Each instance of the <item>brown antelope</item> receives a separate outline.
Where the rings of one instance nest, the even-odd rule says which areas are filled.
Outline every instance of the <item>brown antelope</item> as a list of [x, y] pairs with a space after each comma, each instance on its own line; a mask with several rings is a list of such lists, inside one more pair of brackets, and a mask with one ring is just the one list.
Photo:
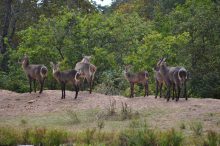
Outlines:
[[82, 60], [81, 59], [81, 63], [90, 63], [91, 57], [92, 56], [84, 56]]
[[134, 97], [134, 84], [140, 83], [140, 84], [144, 85], [145, 91], [144, 98], [147, 94], [147, 97], [149, 93], [148, 88], [148, 81], [149, 75], [147, 71], [142, 71], [137, 73], [133, 73], [129, 72], [129, 70], [131, 67], [131, 65], [127, 65], [125, 66], [124, 75], [126, 79], [127, 79], [130, 84], [130, 91], [131, 89], [130, 97]]
[[90, 95], [92, 92], [92, 88], [95, 74], [97, 69], [95, 65], [91, 64], [90, 61], [91, 56], [84, 56], [81, 62], [78, 62], [75, 66], [75, 70], [80, 71], [81, 75], [79, 76], [83, 78], [83, 82], [86, 77], [86, 79], [89, 85], [90, 89]]
[[160, 72], [159, 73], [159, 69], [157, 66], [153, 69], [154, 73], [154, 77], [156, 82], [156, 91], [155, 98], [157, 98], [158, 94], [158, 89], [160, 93], [160, 99], [162, 96], [162, 91], [163, 83], [164, 81], [162, 76]]
[[61, 85], [62, 94], [61, 99], [65, 99], [65, 95], [66, 83], [68, 83], [72, 84], [72, 85], [75, 89], [76, 93], [75, 94], [75, 99], [77, 98], [79, 90], [79, 85], [78, 87], [79, 82], [80, 72], [78, 72], [75, 70], [74, 69], [65, 71], [60, 71], [59, 66], [59, 64], [55, 64], [52, 62], [50, 62], [53, 72], [53, 76]]
[[47, 67], [43, 65], [39, 65], [31, 64], [29, 63], [29, 59], [27, 55], [25, 55], [20, 63], [22, 64], [22, 67], [25, 73], [29, 80], [30, 88], [29, 92], [31, 93], [32, 91], [32, 80], [34, 84], [34, 90], [36, 93], [36, 79], [40, 84], [40, 89], [39, 93], [41, 94], [43, 91], [44, 82], [47, 76], [48, 71]]
[[[171, 67], [167, 66], [166, 61], [165, 63], [166, 58], [161, 58], [157, 64], [157, 65], [159, 68], [159, 73], [161, 74], [164, 81], [167, 87], [167, 91], [166, 96], [168, 102], [170, 98], [170, 95], [171, 87], [173, 87], [173, 98], [171, 99], [174, 99], [176, 90], [177, 92], [176, 101], [180, 100], [179, 99], [180, 93], [182, 86], [183, 85], [187, 85], [186, 84], [187, 76], [187, 71], [182, 67]], [[186, 97], [186, 86], [185, 87], [184, 97], [185, 95]], [[186, 99], [187, 101], [187, 96]]]
[[184, 91], [183, 98], [184, 96], [187, 101], [188, 97], [187, 99], [186, 88], [186, 82], [188, 77], [188, 73], [186, 69], [183, 67], [177, 67], [170, 75], [170, 79], [171, 77], [174, 83], [175, 89], [175, 90], [177, 93], [176, 97], [176, 101], [178, 101], [180, 96], [181, 89], [185, 88], [184, 89]]

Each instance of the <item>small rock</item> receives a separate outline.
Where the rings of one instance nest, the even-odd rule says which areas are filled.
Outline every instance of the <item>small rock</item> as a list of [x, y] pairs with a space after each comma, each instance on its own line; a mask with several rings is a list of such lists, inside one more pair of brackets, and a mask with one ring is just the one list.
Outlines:
[[34, 102], [35, 102], [35, 100], [31, 100], [27, 102], [30, 103], [30, 104]]

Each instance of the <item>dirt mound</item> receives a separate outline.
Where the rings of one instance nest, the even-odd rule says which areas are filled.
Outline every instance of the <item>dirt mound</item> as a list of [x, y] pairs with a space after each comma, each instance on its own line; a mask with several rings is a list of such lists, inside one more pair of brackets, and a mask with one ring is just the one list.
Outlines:
[[66, 99], [61, 99], [61, 91], [57, 90], [46, 90], [40, 95], [37, 93], [31, 93], [33, 94], [25, 93], [21, 94], [5, 90], [0, 90], [0, 118], [8, 117], [13, 117], [25, 115], [39, 115], [48, 113], [59, 112], [70, 109], [73, 110], [90, 109], [97, 108], [104, 109], [109, 106], [110, 100], [116, 100], [116, 106], [120, 108], [122, 102], [127, 103], [129, 107], [136, 111], [142, 111], [149, 112], [146, 114], [151, 114], [151, 110], [155, 115], [151, 121], [160, 121], [166, 125], [170, 125], [170, 122], [181, 121], [192, 119], [199, 119], [207, 122], [205, 123], [209, 125], [215, 124], [220, 122], [220, 100], [214, 99], [197, 99], [189, 98], [189, 100], [182, 99], [178, 102], [173, 101], [167, 102], [164, 98], [155, 99], [154, 96], [142, 97], [128, 98], [121, 96], [111, 96], [95, 93], [90, 94], [87, 92], [79, 92], [79, 96], [75, 101], [74, 96], [76, 92], [66, 91]]

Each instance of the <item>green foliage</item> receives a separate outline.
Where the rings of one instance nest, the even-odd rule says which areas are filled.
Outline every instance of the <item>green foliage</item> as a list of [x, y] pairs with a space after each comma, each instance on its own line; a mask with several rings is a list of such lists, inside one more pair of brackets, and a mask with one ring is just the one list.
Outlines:
[[45, 136], [44, 143], [46, 146], [54, 145], [55, 146], [59, 146], [61, 144], [65, 143], [67, 140], [67, 132], [59, 130], [55, 130], [57, 129], [53, 130], [47, 131]]
[[110, 99], [109, 102], [109, 106], [107, 108], [107, 116], [112, 116], [116, 114], [116, 100], [114, 99]]
[[196, 136], [201, 136], [203, 132], [203, 126], [201, 122], [192, 122], [190, 126], [191, 130], [193, 131]]
[[[167, 63], [171, 66], [184, 66], [190, 73], [190, 80], [187, 85], [190, 93], [194, 96], [219, 98], [220, 91], [219, 89], [220, 71], [219, 67], [220, 61], [219, 57], [220, 55], [219, 33], [220, 21], [219, 15], [220, 11], [220, 2], [207, 0], [202, 1], [198, 0], [167, 0], [151, 1], [136, 0], [134, 1], [118, 1], [114, 3], [112, 7], [103, 14], [95, 11], [94, 7], [85, 2], [76, 5], [75, 2], [43, 2], [41, 7], [36, 7], [34, 2], [23, 2], [20, 8], [31, 12], [23, 22], [19, 19], [19, 27], [15, 40], [19, 45], [14, 49], [11, 44], [11, 37], [3, 38], [9, 49], [6, 54], [0, 56], [0, 63], [5, 69], [0, 69], [0, 87], [19, 92], [24, 92], [28, 91], [28, 84], [23, 72], [17, 62], [25, 54], [29, 55], [30, 62], [34, 64], [45, 64], [49, 69], [49, 75], [46, 82], [45, 88], [53, 89], [57, 87], [51, 73], [49, 62], [61, 62], [61, 70], [74, 68], [75, 64], [82, 59], [83, 54], [93, 56], [92, 61], [97, 67], [97, 72], [95, 78], [96, 91], [107, 94], [114, 95], [118, 94], [127, 96], [129, 85], [122, 75], [125, 64], [133, 64], [133, 72], [137, 72], [143, 70], [147, 70], [150, 75], [150, 90], [152, 94], [155, 88], [152, 69], [160, 57], [167, 57]], [[16, 9], [20, 9], [18, 3], [13, 3]], [[141, 95], [141, 91], [137, 91], [137, 96]], [[34, 13], [37, 18], [32, 20]], [[30, 20], [29, 24], [26, 20]], [[28, 9], [28, 6], [33, 9]]]
[[[135, 146], [144, 145], [156, 146], [157, 145], [166, 146], [170, 145], [171, 146], [177, 146], [186, 144], [191, 145], [196, 144], [190, 141], [191, 138], [196, 138], [188, 135], [185, 139], [181, 133], [173, 129], [164, 131], [158, 131], [154, 129], [150, 129], [145, 122], [138, 120], [133, 120], [130, 124], [130, 128], [126, 129], [122, 131], [113, 131], [111, 132], [97, 131], [96, 128], [88, 129], [84, 131], [78, 132], [73, 131], [69, 132], [63, 129], [50, 129], [35, 127], [37, 128], [28, 128], [20, 129], [9, 127], [2, 127], [1, 125], [0, 132], [0, 145], [15, 145], [22, 144], [45, 145], [47, 146], [52, 145], [59, 145], [63, 144], [76, 145], [109, 145], [118, 146], [118, 145], [122, 146], [135, 145]], [[207, 135], [204, 135], [197, 144], [202, 145], [202, 144], [212, 146], [218, 145], [220, 141], [219, 137], [219, 133], [212, 131], [208, 131]]]
[[74, 111], [68, 110], [67, 113], [67, 115], [71, 124], [76, 124], [80, 123], [80, 120], [76, 112]]
[[205, 141], [204, 145], [213, 146], [218, 146], [220, 143], [220, 135], [214, 131], [208, 131], [207, 137], [207, 141]]
[[15, 145], [21, 142], [22, 141], [22, 137], [20, 132], [19, 131], [19, 130], [14, 129], [10, 127], [0, 127], [0, 145]]
[[128, 106], [126, 102], [122, 102], [121, 105], [121, 118], [122, 120], [131, 119], [133, 114], [131, 107]]
[[[46, 129], [44, 128], [37, 128], [33, 129], [31, 132], [30, 130], [30, 135], [26, 135], [29, 136], [29, 142], [35, 145], [43, 144], [44, 139], [45, 141], [46, 135], [45, 137], [46, 131]], [[28, 128], [27, 130], [24, 132], [28, 132]]]
[[109, 70], [102, 72], [101, 76], [100, 74], [100, 78], [99, 82], [102, 82], [96, 86], [95, 90], [100, 93], [108, 95], [117, 95], [124, 94], [124, 90], [128, 84], [124, 76], [123, 75], [122, 70], [118, 69], [120, 70]]
[[182, 133], [178, 132], [173, 129], [172, 129], [168, 131], [162, 135], [162, 139], [160, 145], [165, 146], [169, 146], [167, 145], [172, 146], [178, 146], [182, 145], [183, 139]]
[[180, 129], [183, 129], [181, 130], [186, 129], [186, 125], [183, 123], [180, 124]]

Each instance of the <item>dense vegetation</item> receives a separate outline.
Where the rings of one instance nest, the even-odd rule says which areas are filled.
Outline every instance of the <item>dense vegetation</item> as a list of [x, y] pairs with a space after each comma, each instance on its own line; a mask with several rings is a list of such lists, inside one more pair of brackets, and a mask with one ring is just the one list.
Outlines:
[[[190, 96], [219, 98], [220, 90], [220, 34], [219, 30], [220, 26], [220, 2], [212, 0], [125, 0], [116, 0], [111, 7], [101, 9], [102, 7], [90, 4], [87, 0], [69, 1], [70, 0], [61, 1], [50, 1], [44, 0], [37, 4], [37, 0], [33, 1], [23, 0], [24, 1], [5, 0], [0, 2], [1, 11], [0, 12], [0, 37], [1, 41], [0, 46], [1, 53], [0, 58], [1, 69], [0, 70], [0, 87], [19, 92], [24, 92], [28, 91], [28, 85], [27, 80], [20, 66], [17, 62], [25, 53], [29, 55], [31, 63], [44, 63], [50, 70], [49, 61], [60, 61], [62, 65], [62, 69], [73, 68], [77, 61], [81, 60], [83, 54], [89, 55], [93, 56], [92, 62], [98, 67], [95, 84], [95, 89], [99, 92], [109, 94], [120, 94], [127, 95], [129, 87], [122, 74], [124, 64], [132, 64], [134, 71], [147, 69], [151, 75], [150, 85], [151, 95], [154, 91], [153, 68], [160, 57], [166, 56], [168, 64], [173, 66], [177, 65], [186, 67], [190, 73], [190, 79], [188, 83]], [[50, 74], [46, 82], [46, 88], [51, 89], [57, 88], [51, 74]]]
[[131, 124], [130, 128], [124, 130], [120, 132], [116, 131], [110, 132], [104, 132], [97, 128], [89, 129], [79, 132], [70, 132], [65, 130], [59, 129], [35, 128], [24, 128], [0, 127], [0, 145], [8, 145], [29, 144], [50, 146], [69, 145], [67, 146], [76, 145], [80, 145], [87, 146], [94, 145], [99, 145], [106, 146], [104, 145], [116, 146], [120, 145], [121, 146], [136, 146], [134, 145], [141, 146], [159, 146], [157, 145], [166, 146], [170, 146], [193, 145], [217, 146], [220, 142], [219, 134], [212, 131], [208, 131], [206, 135], [190, 135], [184, 137], [181, 131], [177, 131], [173, 129], [165, 131], [159, 131], [156, 129], [151, 129], [146, 125], [143, 127], [138, 127], [141, 125], [136, 123], [135, 124]]

